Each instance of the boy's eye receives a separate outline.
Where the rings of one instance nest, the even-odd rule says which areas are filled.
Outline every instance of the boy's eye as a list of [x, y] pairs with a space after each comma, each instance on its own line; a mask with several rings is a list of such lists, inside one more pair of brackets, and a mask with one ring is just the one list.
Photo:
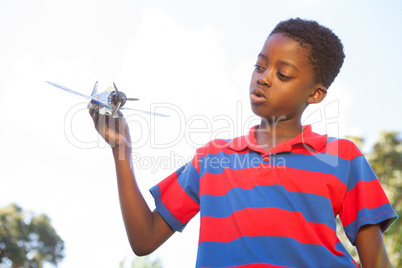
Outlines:
[[278, 71], [277, 76], [278, 76], [280, 80], [285, 81], [287, 81], [291, 79], [291, 77], [285, 75], [279, 72]]
[[263, 67], [258, 65], [254, 65], [256, 71], [260, 71], [263, 70]]

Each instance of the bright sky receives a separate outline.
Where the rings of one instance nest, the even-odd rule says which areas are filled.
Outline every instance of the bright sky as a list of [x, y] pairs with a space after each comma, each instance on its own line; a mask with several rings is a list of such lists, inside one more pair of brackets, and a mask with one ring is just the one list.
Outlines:
[[[259, 121], [249, 109], [248, 85], [255, 60], [268, 34], [279, 21], [292, 17], [313, 19], [330, 28], [341, 38], [345, 47], [346, 59], [340, 74], [329, 90], [329, 95], [322, 105], [308, 107], [303, 123], [311, 123], [315, 131], [339, 137], [346, 135], [362, 135], [369, 146], [373, 144], [381, 129], [402, 131], [402, 91], [398, 82], [401, 73], [402, 51], [402, 2], [395, 0], [380, 1], [318, 0], [271, 1], [263, 0], [217, 0], [127, 1], [122, 0], [104, 1], [70, 0], [0, 1], [0, 68], [2, 87], [0, 91], [0, 140], [2, 144], [0, 163], [0, 207], [16, 202], [25, 209], [48, 214], [56, 230], [65, 241], [66, 257], [59, 267], [118, 267], [118, 262], [133, 257], [126, 237], [119, 207], [113, 161], [110, 150], [99, 138], [87, 113], [83, 100], [46, 84], [46, 79], [89, 95], [95, 82], [99, 80], [100, 89], [107, 89], [113, 82], [130, 97], [139, 97], [141, 101], [132, 105], [137, 108], [171, 114], [168, 119], [126, 112], [135, 146], [133, 157], [139, 184], [151, 208], [155, 207], [148, 189], [189, 160], [197, 147], [216, 137], [231, 138], [246, 133], [248, 128]], [[181, 234], [176, 234], [151, 256], [161, 258], [165, 268], [193, 267], [195, 263], [199, 218], [195, 218]]]

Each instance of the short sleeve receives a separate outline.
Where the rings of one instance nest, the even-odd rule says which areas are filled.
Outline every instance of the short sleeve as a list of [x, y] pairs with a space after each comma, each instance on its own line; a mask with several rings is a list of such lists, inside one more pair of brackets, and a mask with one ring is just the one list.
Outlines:
[[181, 232], [189, 221], [199, 212], [199, 181], [200, 177], [199, 173], [193, 164], [194, 160], [188, 163], [180, 168], [155, 186], [150, 189], [150, 191], [154, 198], [156, 207], [159, 213], [170, 226], [173, 230]]
[[398, 217], [391, 205], [385, 193], [372, 169], [366, 159], [363, 155], [359, 155], [351, 160], [347, 191], [339, 215], [341, 220], [346, 234], [351, 243], [354, 245], [359, 229], [363, 226], [369, 224], [371, 225], [380, 224], [383, 233], [388, 229], [388, 228]]

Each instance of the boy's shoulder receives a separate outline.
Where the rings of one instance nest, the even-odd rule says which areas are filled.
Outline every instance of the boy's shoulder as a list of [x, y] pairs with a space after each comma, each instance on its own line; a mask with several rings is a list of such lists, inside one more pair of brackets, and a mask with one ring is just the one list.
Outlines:
[[197, 151], [197, 155], [201, 156], [211, 154], [220, 154], [218, 153], [227, 151], [228, 148], [233, 139], [219, 139], [219, 138], [210, 141], [201, 147], [200, 147], [195, 151]]
[[197, 149], [197, 154], [218, 154], [222, 152], [225, 153], [230, 154], [242, 151], [251, 145], [256, 143], [255, 138], [255, 133], [259, 126], [257, 125], [250, 128], [248, 134], [241, 135], [234, 138], [230, 138], [226, 139], [222, 138], [217, 138], [210, 141], [203, 146]]
[[344, 138], [338, 138], [329, 136], [325, 145], [322, 149], [321, 153], [325, 153], [333, 155], [336, 155], [341, 158], [347, 160], [352, 160], [357, 157], [363, 156], [363, 154], [357, 145], [352, 141], [348, 139]]

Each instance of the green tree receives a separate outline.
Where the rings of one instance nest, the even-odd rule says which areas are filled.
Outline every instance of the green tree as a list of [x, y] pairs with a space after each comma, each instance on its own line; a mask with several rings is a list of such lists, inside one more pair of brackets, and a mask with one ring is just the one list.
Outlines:
[[50, 223], [50, 219], [44, 214], [36, 215], [31, 212], [24, 212], [17, 204], [11, 204], [8, 206], [0, 209], [0, 264], [6, 265], [13, 268], [21, 267], [38, 268], [42, 267], [44, 263], [50, 263], [55, 265], [63, 259], [64, 241], [58, 235]]
[[[378, 178], [388, 197], [391, 204], [392, 204], [398, 215], [402, 215], [402, 141], [398, 132], [381, 131], [379, 137], [379, 141], [375, 144], [370, 152], [365, 154], [366, 157]], [[397, 220], [384, 234], [384, 239], [388, 254], [392, 264], [395, 267], [402, 267], [402, 225], [401, 220]], [[343, 232], [340, 232], [339, 235], [342, 242], [353, 256], [357, 261], [357, 255], [353, 247], [349, 242]], [[356, 145], [362, 148], [364, 143], [362, 137], [356, 137], [348, 136], [347, 138], [356, 143]], [[339, 219], [337, 222], [339, 228], [341, 225]]]
[[[398, 215], [402, 215], [402, 140], [400, 137], [398, 132], [386, 132], [384, 131], [380, 133], [380, 139], [373, 147], [372, 153], [368, 154], [367, 158], [387, 194], [390, 201]], [[390, 259], [394, 267], [402, 267], [402, 225], [401, 220], [397, 220], [384, 235], [384, 239]]]

